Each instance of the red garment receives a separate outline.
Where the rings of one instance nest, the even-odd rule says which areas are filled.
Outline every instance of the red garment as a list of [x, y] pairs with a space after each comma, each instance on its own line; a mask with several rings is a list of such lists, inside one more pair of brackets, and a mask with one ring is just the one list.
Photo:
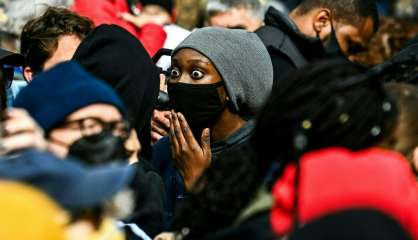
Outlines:
[[155, 24], [146, 24], [140, 29], [118, 17], [118, 13], [125, 12], [129, 12], [129, 7], [126, 0], [75, 0], [72, 10], [83, 16], [90, 18], [96, 26], [103, 24], [115, 24], [122, 27], [138, 38], [141, 42], [151, 57], [161, 48], [162, 48], [167, 37], [163, 27]]
[[[398, 220], [412, 235], [414, 239], [418, 239], [418, 193], [417, 184], [407, 160], [397, 153], [379, 149], [371, 149], [355, 152], [340, 148], [331, 148], [305, 154], [301, 159], [298, 196], [299, 222], [304, 224], [322, 216], [338, 212], [343, 210], [368, 208], [380, 210]], [[272, 227], [277, 234], [284, 235], [292, 231], [295, 193], [295, 182], [296, 168], [295, 164], [291, 164], [285, 170], [283, 175], [276, 183], [273, 189], [275, 204], [272, 211], [271, 219]]]

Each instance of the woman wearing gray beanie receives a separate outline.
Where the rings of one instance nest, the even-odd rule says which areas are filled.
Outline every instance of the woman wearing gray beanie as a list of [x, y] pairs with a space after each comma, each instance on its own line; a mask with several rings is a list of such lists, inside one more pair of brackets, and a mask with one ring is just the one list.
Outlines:
[[166, 185], [168, 202], [167, 211], [169, 218], [173, 216], [174, 208], [187, 190], [190, 190], [195, 182], [209, 165], [220, 158], [227, 152], [233, 151], [246, 144], [252, 132], [254, 125], [252, 119], [271, 92], [273, 81], [273, 68], [268, 52], [257, 35], [241, 30], [234, 30], [210, 27], [197, 30], [188, 37], [173, 51], [171, 77], [168, 82], [168, 92], [173, 109], [170, 119], [170, 139], [164, 138], [154, 146], [153, 159], [153, 164], [162, 174]]

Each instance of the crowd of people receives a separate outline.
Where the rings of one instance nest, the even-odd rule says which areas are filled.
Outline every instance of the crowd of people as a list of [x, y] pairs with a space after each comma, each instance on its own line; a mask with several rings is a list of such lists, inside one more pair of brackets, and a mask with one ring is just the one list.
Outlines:
[[0, 3], [0, 239], [15, 240], [229, 240], [380, 239], [397, 240], [418, 239], [418, 6], [415, 1], [399, 0], [216, 0], [193, 1], [179, 0], [37, 0], [31, 1], [9, 0]]

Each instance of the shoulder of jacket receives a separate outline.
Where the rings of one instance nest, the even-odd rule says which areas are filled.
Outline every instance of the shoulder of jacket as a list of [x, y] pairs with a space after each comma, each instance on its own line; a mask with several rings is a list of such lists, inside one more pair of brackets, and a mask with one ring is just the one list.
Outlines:
[[263, 26], [256, 31], [256, 33], [262, 41], [267, 48], [273, 47], [274, 48], [278, 50], [280, 49], [284, 40], [289, 37], [283, 32], [283, 31], [276, 27], [265, 25], [267, 26]]

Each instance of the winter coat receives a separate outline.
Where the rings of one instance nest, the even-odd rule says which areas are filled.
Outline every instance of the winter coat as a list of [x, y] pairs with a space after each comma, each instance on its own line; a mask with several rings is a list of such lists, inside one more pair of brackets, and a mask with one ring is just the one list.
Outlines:
[[297, 27], [291, 19], [271, 6], [267, 12], [265, 18], [265, 26], [261, 27], [255, 32], [261, 39], [268, 50], [272, 60], [274, 72], [274, 88], [277, 87], [278, 82], [284, 79], [294, 70], [299, 69], [308, 64], [320, 59], [324, 56], [324, 49], [322, 43], [319, 39], [312, 39], [301, 33]]
[[418, 239], [418, 192], [416, 180], [407, 160], [397, 153], [376, 148], [355, 152], [342, 148], [330, 148], [304, 154], [299, 162], [299, 168], [294, 164], [289, 164], [285, 169], [282, 175], [276, 183], [273, 189], [274, 204], [271, 217], [271, 221], [274, 231], [281, 236], [288, 233], [292, 230], [295, 221], [294, 216], [299, 216], [298, 223], [303, 225], [326, 215], [352, 209], [374, 209], [382, 212], [392, 217], [403, 225], [405, 229], [410, 231], [414, 239]]

